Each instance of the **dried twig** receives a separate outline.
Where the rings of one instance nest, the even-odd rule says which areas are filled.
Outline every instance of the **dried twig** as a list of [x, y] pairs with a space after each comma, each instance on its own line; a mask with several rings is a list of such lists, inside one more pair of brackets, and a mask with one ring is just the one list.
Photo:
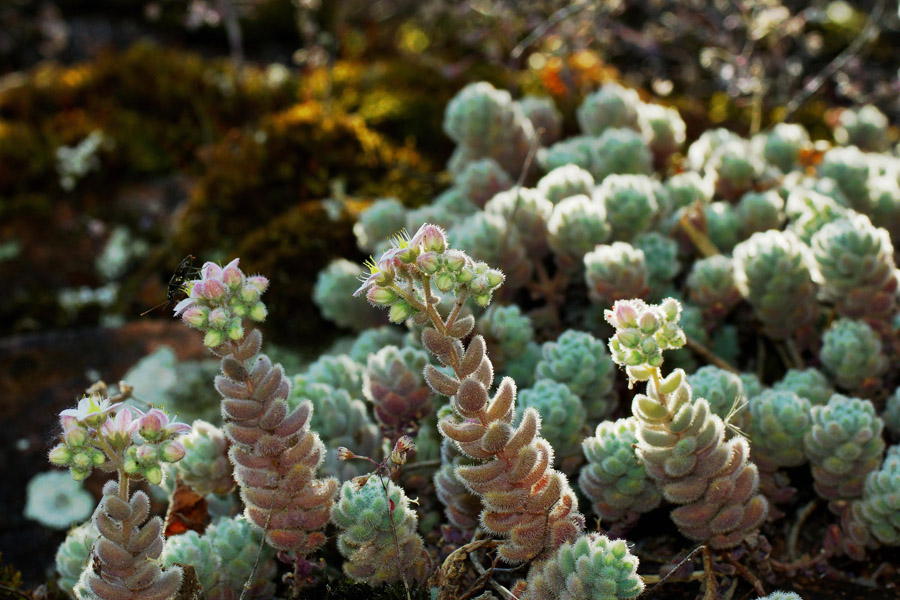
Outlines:
[[741, 373], [738, 369], [723, 359], [714, 354], [711, 350], [701, 343], [686, 335], [686, 346], [695, 353], [699, 355], [708, 362], [720, 368], [736, 374]]

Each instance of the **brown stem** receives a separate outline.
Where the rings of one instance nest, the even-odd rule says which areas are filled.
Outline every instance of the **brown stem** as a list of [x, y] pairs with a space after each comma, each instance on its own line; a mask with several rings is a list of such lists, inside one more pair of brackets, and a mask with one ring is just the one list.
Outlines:
[[726, 555], [726, 561], [731, 564], [742, 577], [750, 583], [761, 597], [765, 595], [765, 591], [759, 579], [744, 566], [729, 556]]
[[701, 231], [690, 222], [687, 211], [679, 220], [679, 224], [695, 247], [704, 257], [708, 257], [721, 254], [719, 250], [705, 233]]
[[719, 357], [703, 344], [692, 338], [686, 335], [686, 346], [692, 351], [700, 356], [708, 362], [720, 368], [736, 374], [741, 373], [738, 369], [723, 359]]
[[705, 588], [703, 600], [717, 600], [717, 584], [716, 582], [711, 553], [709, 549], [706, 545], [702, 545], [702, 553], [705, 578]]
[[798, 560], [797, 549], [799, 534], [801, 527], [805, 521], [817, 506], [817, 500], [814, 499], [797, 512], [797, 519], [791, 528], [788, 538], [788, 554], [792, 561]]

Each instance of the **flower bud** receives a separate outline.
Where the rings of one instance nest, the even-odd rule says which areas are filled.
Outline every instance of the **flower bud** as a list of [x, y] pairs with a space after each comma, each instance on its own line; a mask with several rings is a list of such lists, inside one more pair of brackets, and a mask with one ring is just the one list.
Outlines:
[[200, 280], [202, 281], [194, 281], [189, 284], [190, 286], [189, 297], [193, 299], [205, 299], [206, 281]]
[[91, 460], [95, 466], [99, 466], [103, 465], [106, 461], [106, 457], [104, 453], [94, 449], [91, 455]]
[[237, 319], [233, 319], [231, 324], [227, 331], [227, 334], [230, 340], [237, 341], [243, 339], [244, 335], [244, 331], [240, 319], [236, 318]]
[[488, 284], [487, 279], [482, 275], [478, 275], [470, 284], [470, 290], [476, 295], [484, 293], [488, 290]]
[[475, 272], [472, 268], [466, 267], [459, 272], [457, 276], [457, 281], [461, 283], [467, 283], [473, 280], [475, 276]]
[[267, 315], [267, 311], [264, 304], [262, 302], [258, 302], [251, 307], [249, 316], [251, 320], [256, 322], [260, 322], [264, 321]]
[[446, 238], [444, 232], [438, 226], [425, 223], [413, 239], [413, 242], [419, 242], [428, 251], [439, 253], [443, 252], [447, 246]]
[[205, 281], [204, 296], [209, 300], [213, 301], [221, 299], [225, 293], [225, 288], [222, 282], [217, 279], [210, 279]]
[[75, 426], [68, 429], [63, 433], [63, 438], [67, 446], [72, 447], [79, 447], [84, 445], [87, 440], [87, 433], [83, 428]]
[[137, 474], [140, 470], [140, 466], [134, 458], [126, 458], [123, 465], [124, 471], [129, 474]]
[[617, 327], [637, 327], [638, 314], [636, 309], [633, 304], [627, 301], [617, 301], [614, 306], [614, 313], [618, 323], [616, 324], [610, 323]]
[[479, 294], [474, 297], [477, 304], [482, 307], [486, 307], [490, 304], [492, 296], [491, 292], [487, 292], [482, 294]]
[[254, 302], [258, 300], [260, 296], [260, 291], [254, 286], [250, 284], [245, 282], [241, 289], [240, 293], [240, 297], [242, 301], [249, 304]]
[[438, 289], [442, 292], [450, 292], [454, 289], [456, 285], [456, 281], [454, 277], [447, 273], [440, 273], [435, 279], [435, 284]]
[[411, 247], [407, 247], [398, 250], [395, 256], [398, 260], [405, 264], [409, 264], [415, 261], [418, 255], [417, 249]]
[[444, 254], [444, 262], [448, 270], [452, 272], [459, 272], [466, 264], [467, 260], [467, 256], [459, 250], [450, 250]]
[[231, 288], [235, 289], [243, 284], [243, 274], [238, 267], [232, 264], [230, 264], [223, 269], [222, 278], [223, 282]]
[[421, 269], [423, 273], [430, 275], [435, 273], [440, 267], [440, 260], [438, 255], [433, 252], [427, 252], [420, 254], [416, 260], [417, 266]]
[[401, 299], [391, 306], [389, 313], [389, 318], [392, 323], [401, 323], [413, 315], [414, 310], [410, 304], [404, 300]]
[[651, 334], [658, 330], [660, 326], [659, 319], [655, 313], [651, 311], [647, 311], [640, 316], [638, 325], [642, 333], [647, 334]]
[[209, 310], [205, 307], [195, 305], [188, 308], [182, 314], [182, 320], [187, 324], [196, 328], [202, 328], [207, 322], [209, 315]]
[[163, 477], [163, 473], [159, 465], [154, 465], [144, 470], [143, 474], [147, 481], [152, 484], [157, 485], [161, 483]]
[[68, 448], [63, 444], [59, 444], [50, 451], [48, 458], [49, 458], [50, 462], [58, 466], [63, 466], [68, 465], [72, 457], [72, 454]]
[[160, 447], [159, 454], [161, 461], [172, 463], [179, 461], [185, 456], [185, 447], [179, 442], [170, 440], [165, 442]]
[[673, 323], [677, 323], [679, 319], [681, 311], [681, 306], [679, 302], [672, 298], [666, 298], [660, 305], [660, 309], [662, 310], [666, 320]]
[[248, 308], [247, 305], [239, 302], [234, 302], [230, 307], [232, 314], [240, 318], [242, 318], [246, 316], [248, 312]]
[[642, 337], [632, 330], [620, 330], [616, 336], [616, 338], [620, 344], [626, 348], [633, 349], [639, 347]]
[[144, 444], [136, 448], [135, 455], [139, 463], [148, 464], [156, 462], [158, 458], [158, 454], [156, 448], [149, 444]]
[[356, 457], [356, 454], [349, 450], [348, 448], [341, 446], [336, 450], [338, 460], [344, 461], [352, 459]]
[[485, 272], [485, 276], [488, 282], [488, 284], [491, 288], [495, 288], [503, 283], [505, 277], [503, 273], [496, 269], [489, 269]]
[[209, 313], [209, 325], [216, 329], [224, 329], [228, 321], [228, 313], [222, 308], [216, 308]]
[[224, 340], [224, 336], [222, 332], [214, 329], [210, 329], [204, 337], [204, 345], [207, 347], [214, 348], [219, 346]]
[[71, 464], [76, 468], [84, 470], [91, 469], [93, 466], [93, 458], [86, 452], [82, 451], [74, 454], [71, 458]]
[[84, 480], [91, 474], [91, 470], [86, 470], [73, 467], [70, 468], [70, 473], [74, 480], [79, 482]]
[[388, 306], [397, 301], [398, 297], [397, 293], [393, 289], [375, 286], [372, 286], [367, 293], [367, 298], [372, 304], [380, 306]]
[[259, 275], [248, 278], [249, 283], [255, 287], [259, 290], [260, 294], [264, 293], [268, 287], [269, 281], [266, 277]]

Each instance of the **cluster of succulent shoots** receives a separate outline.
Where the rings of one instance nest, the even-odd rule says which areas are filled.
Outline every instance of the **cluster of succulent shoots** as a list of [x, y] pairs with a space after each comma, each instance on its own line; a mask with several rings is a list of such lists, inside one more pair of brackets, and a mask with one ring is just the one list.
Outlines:
[[161, 569], [158, 559], [163, 549], [162, 522], [158, 517], [149, 519], [150, 500], [143, 491], [129, 492], [130, 482], [144, 480], [154, 484], [162, 483], [164, 465], [182, 460], [186, 451], [179, 438], [191, 428], [187, 425], [170, 420], [166, 413], [156, 408], [144, 412], [121, 402], [128, 390], [124, 394], [112, 399], [95, 392], [81, 399], [76, 408], [63, 410], [59, 415], [62, 427], [61, 442], [50, 451], [49, 459], [55, 466], [68, 467], [75, 480], [85, 479], [96, 468], [118, 474], [118, 481], [108, 481], [103, 489], [103, 496], [92, 518], [91, 568], [70, 568], [72, 587], [81, 590], [81, 597], [114, 600], [141, 598], [165, 600], [174, 596], [181, 584], [181, 568]]
[[[827, 571], [836, 553], [860, 560], [877, 545], [900, 546], [900, 461], [896, 444], [900, 431], [900, 387], [895, 394], [900, 304], [894, 250], [900, 234], [900, 158], [886, 154], [887, 129], [871, 110], [845, 112], [835, 138], [860, 147], [814, 144], [801, 126], [782, 124], [749, 140], [723, 129], [707, 131], [685, 148], [684, 124], [674, 109], [642, 103], [635, 92], [610, 83], [588, 96], [576, 113], [581, 135], [559, 140], [561, 117], [547, 99], [516, 100], [486, 83], [464, 89], [447, 108], [444, 128], [459, 145], [449, 165], [453, 185], [430, 203], [412, 210], [386, 197], [362, 213], [353, 231], [361, 251], [376, 254], [365, 270], [344, 259], [323, 270], [313, 296], [326, 318], [356, 333], [291, 377], [261, 351], [267, 278], [243, 274], [236, 259], [224, 267], [206, 262], [175, 311], [222, 363], [213, 385], [222, 398], [222, 429], [198, 421], [187, 437], [156, 408], [145, 414], [92, 398], [64, 418], [62, 439], [50, 459], [82, 480], [94, 469], [119, 470], [120, 486], [108, 485], [91, 527], [80, 528], [60, 551], [61, 575], [78, 597], [125, 598], [124, 586], [141, 579], [143, 598], [171, 598], [180, 563], [229, 564], [249, 578], [251, 596], [268, 598], [275, 554], [293, 563], [296, 582], [331, 574], [310, 575], [315, 553], [334, 538], [345, 576], [358, 583], [438, 584], [438, 598], [478, 594], [465, 585], [507, 585], [519, 599], [635, 598], [644, 586], [626, 538], [634, 524], [663, 504], [681, 535], [714, 551], [714, 573], [766, 564], [766, 540], [798, 503], [817, 494], [830, 511], [819, 545], [803, 535], [810, 558], [780, 564], [787, 570]], [[244, 515], [183, 537], [164, 553], [156, 519], [147, 520], [143, 493], [128, 494], [129, 480], [163, 478], [161, 462], [185, 460], [170, 471], [213, 504], [236, 484]], [[207, 598], [236, 593], [236, 583], [206, 568]], [[466, 574], [456, 549], [483, 566], [493, 557], [515, 567]], [[249, 547], [265, 546], [256, 571], [246, 571]], [[801, 467], [810, 471], [813, 490], [795, 489]], [[585, 532], [588, 516], [599, 516], [599, 532]], [[590, 504], [579, 508], [571, 477]], [[388, 314], [365, 309], [355, 294]], [[85, 561], [92, 544], [100, 566]]]

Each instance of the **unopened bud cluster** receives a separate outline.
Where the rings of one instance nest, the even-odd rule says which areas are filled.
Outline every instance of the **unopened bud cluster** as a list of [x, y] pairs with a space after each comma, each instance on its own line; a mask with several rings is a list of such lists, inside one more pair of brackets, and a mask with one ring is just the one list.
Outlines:
[[489, 267], [486, 263], [475, 261], [463, 252], [449, 249], [444, 231], [435, 225], [424, 224], [410, 240], [398, 235], [393, 241], [393, 246], [382, 255], [380, 259], [369, 263], [370, 274], [357, 291], [356, 296], [364, 292], [372, 305], [390, 307], [389, 318], [397, 324], [416, 315], [421, 310], [423, 290], [415, 288], [415, 283], [425, 278], [432, 280], [436, 288], [443, 293], [458, 295], [464, 292], [472, 296], [479, 305], [486, 306], [490, 303], [493, 292], [503, 283], [504, 276], [501, 271]]
[[606, 321], [616, 329], [615, 335], [610, 339], [609, 346], [614, 362], [625, 367], [631, 380], [646, 381], [651, 377], [651, 372], [663, 364], [663, 350], [681, 348], [687, 342], [684, 333], [678, 325], [681, 314], [681, 304], [676, 300], [668, 298], [658, 305], [649, 305], [641, 300], [620, 300], [615, 303], [612, 310], [606, 310], [604, 314]]
[[160, 483], [163, 476], [162, 463], [175, 463], [185, 456], [185, 449], [177, 438], [191, 429], [188, 425], [171, 421], [165, 413], [158, 409], [152, 409], [146, 413], [132, 407], [125, 407], [120, 403], [111, 403], [110, 399], [94, 394], [80, 400], [77, 408], [64, 410], [60, 415], [63, 431], [60, 442], [50, 452], [49, 459], [55, 465], [69, 468], [73, 477], [79, 481], [87, 478], [95, 467], [107, 468], [111, 461], [121, 460], [125, 474], [135, 477], [142, 477], [155, 484]]
[[246, 319], [257, 322], [264, 322], [268, 311], [259, 298], [266, 290], [269, 284], [268, 279], [262, 276], [247, 277], [238, 267], [239, 259], [235, 259], [223, 268], [211, 262], [205, 263], [201, 269], [201, 279], [187, 282], [185, 290], [189, 296], [177, 304], [174, 311], [188, 325], [205, 333], [204, 343], [207, 347], [216, 348], [228, 340], [240, 342], [245, 336], [244, 323]]

